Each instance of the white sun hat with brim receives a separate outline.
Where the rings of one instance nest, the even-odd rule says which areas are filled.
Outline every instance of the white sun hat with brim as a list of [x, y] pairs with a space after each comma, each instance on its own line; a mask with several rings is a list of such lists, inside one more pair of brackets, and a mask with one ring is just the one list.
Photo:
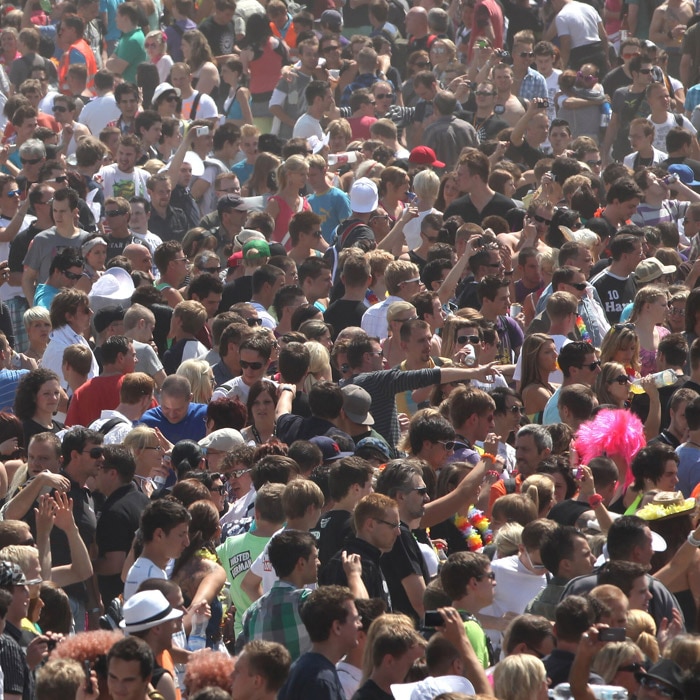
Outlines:
[[125, 309], [130, 306], [135, 287], [130, 274], [122, 268], [114, 267], [105, 271], [93, 285], [88, 295], [91, 309], [95, 312], [107, 306], [118, 305]]

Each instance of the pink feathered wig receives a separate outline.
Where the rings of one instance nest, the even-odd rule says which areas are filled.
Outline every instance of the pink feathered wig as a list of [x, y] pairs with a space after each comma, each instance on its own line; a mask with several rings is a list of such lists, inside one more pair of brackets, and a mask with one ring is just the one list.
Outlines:
[[624, 485], [626, 488], [632, 482], [634, 477], [630, 468], [631, 461], [640, 449], [646, 445], [643, 425], [640, 419], [629, 410], [619, 409], [602, 409], [593, 420], [582, 423], [576, 435], [576, 448], [583, 464], [587, 464], [591, 459], [601, 456], [615, 457], [620, 456], [627, 466]]

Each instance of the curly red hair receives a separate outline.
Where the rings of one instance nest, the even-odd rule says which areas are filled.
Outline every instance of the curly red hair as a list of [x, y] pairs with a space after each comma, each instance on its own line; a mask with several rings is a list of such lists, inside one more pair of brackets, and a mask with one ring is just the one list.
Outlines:
[[65, 638], [55, 649], [51, 654], [51, 658], [64, 658], [73, 659], [81, 663], [88, 659], [92, 665], [99, 656], [106, 656], [114, 644], [124, 638], [123, 633], [116, 631], [97, 630], [95, 631], [81, 632]]
[[188, 697], [202, 688], [210, 686], [219, 687], [228, 692], [231, 688], [231, 675], [235, 666], [235, 658], [223, 653], [209, 650], [204, 650], [191, 656], [187, 666], [184, 682]]

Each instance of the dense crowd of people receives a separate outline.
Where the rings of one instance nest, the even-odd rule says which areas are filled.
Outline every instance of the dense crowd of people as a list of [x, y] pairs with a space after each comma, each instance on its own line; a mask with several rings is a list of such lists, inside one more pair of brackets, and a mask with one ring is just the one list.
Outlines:
[[691, 1], [521, 0], [320, 0], [301, 5], [283, 0], [27, 0], [20, 6], [4, 3], [0, 27], [0, 700], [397, 700], [694, 699], [700, 696], [700, 248], [700, 15]]

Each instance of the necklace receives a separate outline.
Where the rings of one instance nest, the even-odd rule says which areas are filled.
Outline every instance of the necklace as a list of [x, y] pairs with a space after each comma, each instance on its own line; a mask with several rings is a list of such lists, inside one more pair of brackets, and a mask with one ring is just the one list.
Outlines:
[[[257, 444], [261, 445], [263, 442], [259, 433], [257, 429], [254, 424], [251, 424], [251, 431], [254, 437]], [[271, 437], [276, 437], [276, 421], [273, 425], [273, 429]]]

